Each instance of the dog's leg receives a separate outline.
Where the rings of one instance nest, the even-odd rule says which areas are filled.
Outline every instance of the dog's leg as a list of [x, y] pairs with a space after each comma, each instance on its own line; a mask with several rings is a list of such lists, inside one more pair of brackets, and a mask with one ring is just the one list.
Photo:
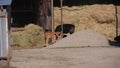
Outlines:
[[55, 33], [52, 37], [52, 43], [55, 43], [56, 41], [56, 37]]
[[49, 44], [48, 45], [49, 41], [49, 37], [48, 33], [45, 33], [45, 46], [46, 48]]
[[47, 47], [49, 44], [48, 45], [49, 41], [49, 37], [47, 37], [45, 41], [45, 46]]

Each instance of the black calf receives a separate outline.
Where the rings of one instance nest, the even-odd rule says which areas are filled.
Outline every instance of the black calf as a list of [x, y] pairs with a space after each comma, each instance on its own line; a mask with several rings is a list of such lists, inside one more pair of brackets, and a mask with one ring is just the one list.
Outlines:
[[120, 42], [120, 36], [118, 36], [113, 39], [116, 40], [118, 42]]
[[[72, 24], [63, 24], [63, 34], [65, 34], [70, 33], [70, 34], [74, 33], [75, 29], [75, 26]], [[61, 32], [62, 30], [61, 25], [58, 25], [55, 30], [55, 32]]]

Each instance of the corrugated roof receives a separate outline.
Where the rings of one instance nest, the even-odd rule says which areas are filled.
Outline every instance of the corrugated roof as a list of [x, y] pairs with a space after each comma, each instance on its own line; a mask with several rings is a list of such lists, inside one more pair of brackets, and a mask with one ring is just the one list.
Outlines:
[[12, 1], [13, 0], [0, 0], [0, 6], [10, 5]]

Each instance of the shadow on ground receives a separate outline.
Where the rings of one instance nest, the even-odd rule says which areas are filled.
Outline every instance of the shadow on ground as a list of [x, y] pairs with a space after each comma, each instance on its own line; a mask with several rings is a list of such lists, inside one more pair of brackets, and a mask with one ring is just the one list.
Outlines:
[[114, 39], [114, 41], [108, 40], [110, 45], [111, 46], [120, 47], [120, 42], [119, 41], [115, 41]]
[[[0, 60], [0, 68], [8, 68], [7, 61], [5, 60]], [[16, 68], [18, 67], [14, 67], [10, 65], [9, 68]]]

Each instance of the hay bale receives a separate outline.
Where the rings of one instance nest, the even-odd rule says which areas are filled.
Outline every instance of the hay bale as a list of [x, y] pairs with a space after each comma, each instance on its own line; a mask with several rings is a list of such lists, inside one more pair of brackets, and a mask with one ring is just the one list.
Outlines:
[[43, 28], [39, 26], [34, 24], [30, 24], [26, 26], [25, 25], [25, 30], [28, 34], [37, 35], [41, 32], [39, 31], [44, 31], [41, 29]]
[[11, 36], [13, 41], [13, 42], [12, 46], [23, 47], [25, 47], [32, 46], [30, 38], [30, 35], [23, 31], [21, 32], [13, 32]]
[[44, 41], [44, 33], [42, 29], [43, 28], [33, 24], [30, 24], [28, 25], [24, 28], [24, 31], [13, 32], [12, 35], [13, 42], [13, 46], [24, 47], [37, 46], [42, 45], [43, 47]]
[[[115, 11], [115, 6], [112, 4], [105, 5], [103, 4], [93, 4], [95, 5], [91, 5], [77, 6], [68, 7], [64, 6], [63, 9], [63, 22], [66, 24], [74, 24], [75, 26], [75, 31], [83, 30], [88, 29], [94, 30], [106, 36], [109, 40], [113, 40], [115, 36], [115, 28], [116, 30], [115, 26], [116, 28], [115, 24], [116, 20], [115, 17], [116, 19], [115, 14], [116, 14]], [[59, 23], [60, 21], [60, 8], [56, 7], [55, 8], [55, 26], [56, 26], [61, 23]]]

